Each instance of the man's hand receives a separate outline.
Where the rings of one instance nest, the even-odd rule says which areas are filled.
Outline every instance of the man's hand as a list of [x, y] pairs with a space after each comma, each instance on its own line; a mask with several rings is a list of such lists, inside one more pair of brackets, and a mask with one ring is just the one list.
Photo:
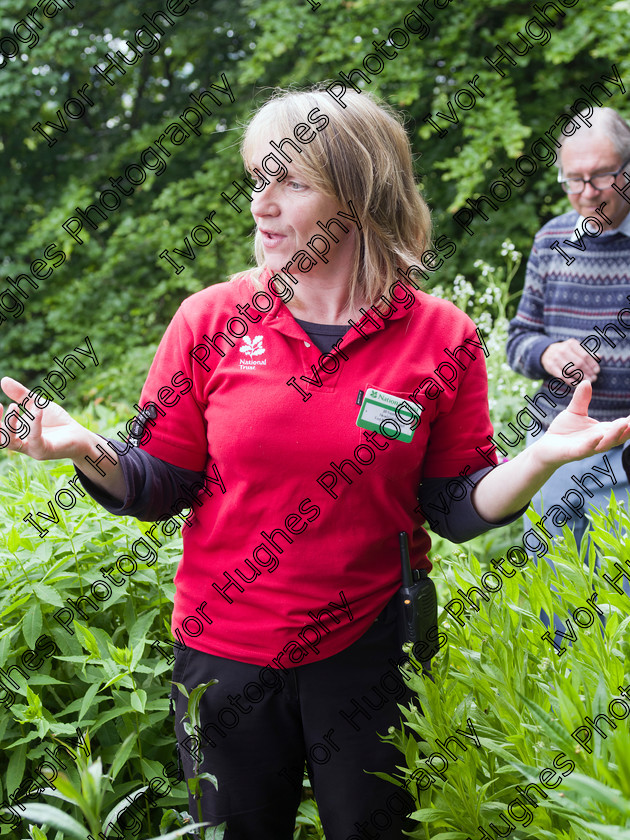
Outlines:
[[574, 380], [570, 371], [566, 377], [562, 371], [565, 366], [570, 363], [582, 371], [586, 380], [592, 383], [596, 380], [600, 370], [600, 366], [595, 360], [580, 344], [576, 339], [572, 338], [567, 340], [550, 344], [541, 356], [540, 362], [545, 371], [551, 375], [565, 381], [573, 386]]

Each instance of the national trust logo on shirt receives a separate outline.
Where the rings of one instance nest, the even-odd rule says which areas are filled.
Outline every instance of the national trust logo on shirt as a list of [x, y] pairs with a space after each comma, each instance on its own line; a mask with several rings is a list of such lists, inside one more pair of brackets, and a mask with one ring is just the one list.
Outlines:
[[259, 356], [265, 353], [265, 349], [262, 344], [263, 340], [263, 335], [257, 335], [252, 339], [248, 336], [243, 337], [243, 342], [240, 348], [240, 352], [249, 358], [245, 359], [241, 358], [239, 361], [241, 369], [247, 369], [254, 370], [256, 365], [266, 365], [267, 360], [254, 360], [254, 356]]

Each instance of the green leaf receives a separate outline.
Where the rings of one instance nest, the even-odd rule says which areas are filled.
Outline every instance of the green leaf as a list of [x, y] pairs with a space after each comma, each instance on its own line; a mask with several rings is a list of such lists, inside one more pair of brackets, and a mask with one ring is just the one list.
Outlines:
[[175, 685], [180, 693], [184, 695], [187, 698], [189, 698], [189, 694], [188, 690], [183, 684], [176, 681], [173, 681], [173, 685]]
[[33, 604], [24, 616], [22, 624], [22, 629], [25, 640], [27, 644], [30, 648], [34, 649], [36, 640], [41, 633], [42, 623], [42, 616], [40, 604]]
[[83, 698], [78, 719], [78, 723], [80, 723], [90, 707], [95, 697], [98, 693], [100, 685], [96, 682], [91, 684], [88, 688]]
[[441, 832], [438, 834], [432, 836], [432, 840], [464, 840], [465, 836], [465, 832], [457, 831], [453, 832], [449, 831], [447, 832]]
[[139, 660], [145, 644], [147, 635], [155, 617], [159, 613], [155, 609], [141, 615], [129, 632], [129, 638], [128, 642], [129, 646], [133, 651], [134, 655], [132, 663], [132, 668]]
[[609, 787], [601, 783], [596, 779], [577, 773], [573, 773], [563, 782], [567, 789], [575, 790], [585, 800], [595, 800], [603, 805], [624, 816], [626, 819], [630, 817], [630, 801], [624, 797], [621, 791]]
[[199, 706], [204, 693], [210, 687], [218, 683], [218, 680], [214, 679], [197, 686], [190, 692], [190, 695], [187, 709], [190, 720], [194, 725], [199, 725]]
[[129, 675], [124, 671], [112, 677], [109, 681], [104, 684], [103, 689], [104, 690], [122, 680]]
[[7, 540], [7, 545], [8, 549], [11, 553], [15, 554], [20, 546], [21, 541], [20, 535], [14, 526], [12, 526], [9, 532]]
[[29, 674], [29, 681], [30, 685], [68, 685], [68, 681], [63, 681], [49, 675], [39, 674], [31, 673], [33, 674]]
[[62, 811], [50, 805], [32, 804], [26, 804], [21, 814], [22, 818], [29, 822], [41, 824], [48, 824], [53, 828], [63, 832], [64, 836], [69, 836], [78, 840], [87, 840], [88, 836], [88, 830], [71, 817]]
[[88, 811], [88, 804], [81, 791], [76, 788], [70, 780], [64, 773], [60, 773], [51, 783], [59, 794], [64, 797], [66, 801], [77, 804], [84, 814]]
[[24, 774], [27, 748], [26, 744], [22, 744], [16, 749], [12, 750], [5, 781], [7, 791], [10, 793], [14, 792], [19, 786], [22, 780]]
[[75, 620], [73, 620], [73, 624], [77, 633], [78, 638], [83, 647], [93, 656], [98, 659], [101, 659], [101, 655], [95, 638], [92, 632], [87, 628], [81, 625]]
[[517, 689], [516, 693], [531, 711], [533, 715], [539, 722], [543, 730], [552, 740], [555, 745], [561, 744], [569, 754], [573, 752], [575, 747], [575, 742], [572, 741], [565, 729], [536, 703], [522, 694]]
[[202, 780], [206, 780], [212, 783], [212, 785], [218, 790], [218, 782], [216, 776], [207, 772], [203, 772], [198, 774], [196, 778]]
[[412, 815], [411, 815], [413, 819], [423, 823], [432, 823], [441, 821], [448, 816], [448, 813], [442, 809], [432, 808], [426, 808], [414, 811]]
[[84, 814], [88, 819], [92, 814], [96, 820], [100, 811], [104, 790], [102, 785], [103, 775], [102, 760], [99, 756], [87, 766], [87, 769], [81, 770], [81, 781], [82, 791], [87, 803], [88, 809], [84, 809]]
[[46, 605], [52, 605], [62, 607], [64, 606], [63, 601], [55, 589], [50, 586], [37, 582], [31, 584], [34, 592], [41, 602]]
[[108, 776], [113, 781], [116, 777], [124, 765], [134, 746], [138, 734], [134, 731], [128, 735], [118, 749], [111, 766], [110, 765]]
[[167, 834], [152, 838], [149, 840], [174, 840], [179, 837], [189, 834], [199, 828], [211, 825], [207, 822], [200, 823], [195, 823], [175, 830]]
[[91, 728], [91, 732], [94, 733], [106, 723], [112, 719], [121, 718], [125, 715], [130, 714], [137, 715], [136, 711], [132, 706], [128, 705], [123, 706], [121, 705], [100, 714], [97, 719], [95, 724]]
[[[42, 795], [49, 796], [55, 798], [60, 799], [74, 806], [77, 804], [76, 799], [75, 790], [72, 791], [71, 795], [67, 795], [66, 793], [63, 793], [56, 787], [57, 786], [47, 788], [42, 791]], [[56, 785], [57, 779], [56, 778], [55, 782], [55, 786]]]
[[145, 785], [131, 792], [127, 793], [125, 798], [116, 804], [103, 820], [103, 825], [107, 827], [106, 832], [107, 833], [110, 826], [116, 823], [121, 815], [133, 805], [137, 798], [149, 788], [149, 786]]
[[131, 693], [130, 697], [130, 701], [133, 708], [138, 712], [143, 713], [147, 698], [146, 691], [139, 689]]
[[29, 684], [26, 685], [27, 699], [29, 710], [34, 714], [38, 716], [43, 716], [43, 705], [39, 695], [32, 691]]

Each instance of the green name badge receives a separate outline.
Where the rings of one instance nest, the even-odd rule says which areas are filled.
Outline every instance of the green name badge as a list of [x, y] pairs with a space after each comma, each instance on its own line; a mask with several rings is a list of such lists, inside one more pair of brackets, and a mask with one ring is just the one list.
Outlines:
[[377, 390], [373, 388], [368, 388], [363, 401], [356, 423], [358, 427], [378, 432], [391, 440], [396, 439], [405, 442], [412, 442], [415, 430], [419, 424], [419, 413], [412, 411], [412, 406], [404, 399]]

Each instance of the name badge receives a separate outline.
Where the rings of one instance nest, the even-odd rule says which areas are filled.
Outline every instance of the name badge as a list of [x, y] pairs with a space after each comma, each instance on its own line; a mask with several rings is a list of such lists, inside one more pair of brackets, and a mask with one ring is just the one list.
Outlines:
[[356, 422], [356, 426], [378, 432], [390, 440], [399, 440], [403, 442], [412, 442], [419, 421], [420, 413], [412, 411], [412, 407], [404, 398], [400, 398], [368, 387]]

